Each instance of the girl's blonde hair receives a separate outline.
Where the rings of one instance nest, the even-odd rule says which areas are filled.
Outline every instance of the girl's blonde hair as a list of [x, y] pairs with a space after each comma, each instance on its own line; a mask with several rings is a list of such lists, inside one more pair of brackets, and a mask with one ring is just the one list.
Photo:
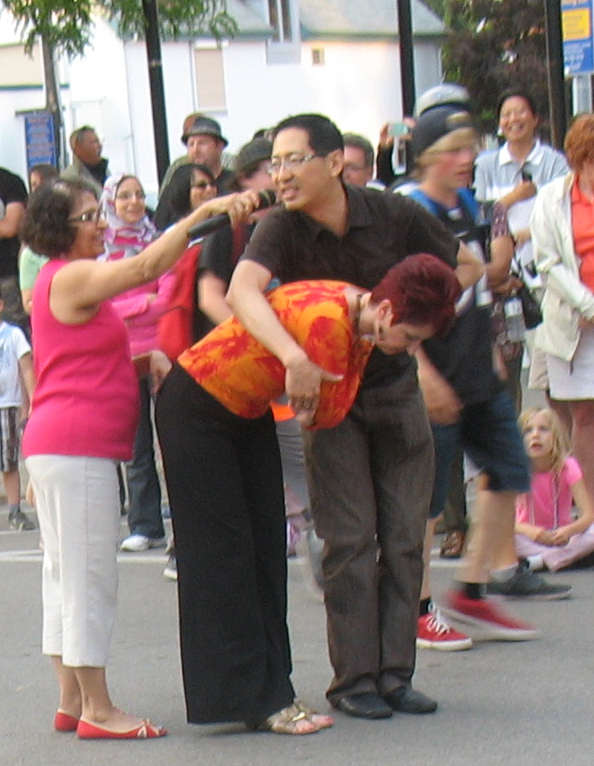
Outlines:
[[570, 445], [568, 437], [564, 428], [556, 413], [550, 408], [535, 407], [523, 411], [518, 418], [518, 423], [520, 430], [523, 435], [530, 420], [537, 415], [543, 415], [547, 421], [552, 434], [551, 468], [556, 474], [560, 473], [570, 450]]

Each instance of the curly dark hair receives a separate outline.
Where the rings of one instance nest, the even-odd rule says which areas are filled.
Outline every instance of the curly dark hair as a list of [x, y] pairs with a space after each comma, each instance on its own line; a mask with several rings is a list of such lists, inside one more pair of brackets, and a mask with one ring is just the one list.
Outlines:
[[97, 198], [95, 190], [84, 180], [59, 180], [41, 185], [29, 198], [24, 218], [21, 225], [20, 238], [36, 253], [52, 258], [59, 257], [71, 249], [76, 238], [77, 230], [68, 220], [84, 192], [88, 192]]

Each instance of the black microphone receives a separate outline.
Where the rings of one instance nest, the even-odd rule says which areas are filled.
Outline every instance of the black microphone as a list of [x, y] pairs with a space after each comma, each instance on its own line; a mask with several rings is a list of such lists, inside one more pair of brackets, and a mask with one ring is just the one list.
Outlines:
[[[230, 219], [227, 213], [216, 215], [201, 222], [192, 227], [188, 232], [188, 238], [190, 242], [194, 242], [223, 227], [230, 224]], [[270, 190], [266, 190], [258, 193], [258, 198], [259, 202], [257, 210], [264, 209], [273, 206], [276, 202], [276, 195], [274, 191]]]

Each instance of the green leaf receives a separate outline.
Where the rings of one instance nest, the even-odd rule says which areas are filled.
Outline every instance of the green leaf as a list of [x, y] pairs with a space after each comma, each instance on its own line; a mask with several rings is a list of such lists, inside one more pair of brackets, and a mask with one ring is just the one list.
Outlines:
[[[17, 29], [26, 46], [26, 51], [30, 53], [38, 37], [42, 35], [53, 50], [65, 52], [69, 56], [81, 55], [90, 41], [93, 30], [92, 10], [99, 11], [107, 20], [116, 22], [121, 36], [137, 35], [144, 39], [146, 23], [142, 0], [101, 0], [95, 3], [88, 0], [2, 0], [2, 4], [9, 10], [15, 19]], [[216, 38], [231, 36], [237, 32], [237, 26], [233, 18], [227, 13], [225, 0], [156, 0], [161, 34], [166, 39], [175, 39], [182, 35], [210, 34]]]
[[468, 89], [479, 126], [486, 132], [494, 132], [497, 126], [496, 105], [500, 93], [510, 86], [524, 89], [532, 95], [541, 116], [548, 113], [546, 50], [544, 22], [544, 3], [530, 0], [444, 0], [444, 20], [451, 30], [442, 51], [443, 68], [447, 80], [459, 82]]

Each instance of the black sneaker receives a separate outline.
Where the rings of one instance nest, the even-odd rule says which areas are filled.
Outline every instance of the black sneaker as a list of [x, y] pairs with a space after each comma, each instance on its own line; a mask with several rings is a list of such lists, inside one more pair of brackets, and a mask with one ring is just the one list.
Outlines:
[[8, 518], [9, 528], [18, 531], [30, 531], [36, 529], [36, 525], [32, 520], [28, 518], [26, 514], [19, 509], [10, 513]]
[[564, 584], [552, 584], [530, 569], [527, 560], [520, 560], [513, 576], [504, 582], [493, 581], [488, 583], [486, 592], [490, 595], [499, 595], [514, 598], [525, 598], [539, 600], [552, 600], [570, 598], [572, 586]]

